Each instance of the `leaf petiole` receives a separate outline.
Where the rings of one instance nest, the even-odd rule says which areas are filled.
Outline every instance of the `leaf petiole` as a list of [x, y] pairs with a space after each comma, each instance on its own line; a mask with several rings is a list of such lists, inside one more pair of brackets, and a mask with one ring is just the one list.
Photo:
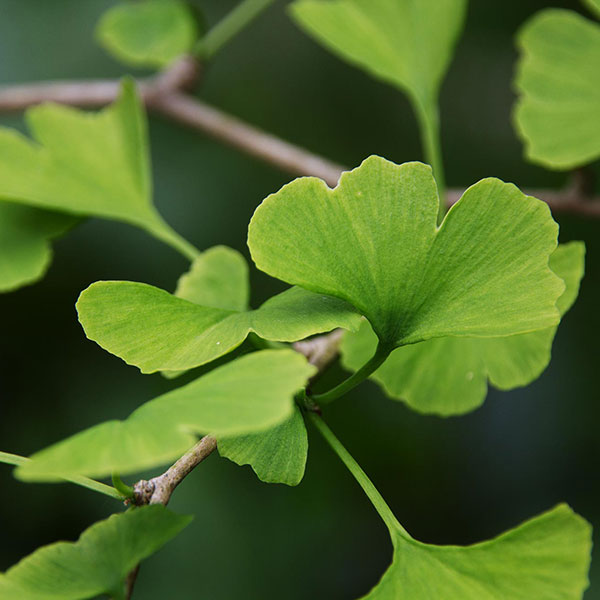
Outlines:
[[[74, 476], [70, 477], [61, 477], [66, 481], [119, 500], [123, 500], [122, 494], [112, 487], [84, 476]], [[4, 452], [0, 452], [0, 462], [3, 463], [18, 466], [27, 462], [31, 459], [22, 456]]]
[[342, 396], [361, 383], [380, 367], [387, 358], [394, 348], [380, 342], [377, 347], [373, 357], [351, 376], [330, 390], [321, 394], [311, 395], [310, 399], [318, 404], [330, 402]]
[[243, 0], [219, 22], [207, 32], [205, 36], [198, 42], [194, 50], [194, 54], [199, 58], [204, 59], [209, 59], [250, 23], [265, 9], [275, 0]]
[[315, 426], [326, 441], [342, 461], [354, 477], [363, 490], [386, 525], [391, 532], [396, 532], [399, 530], [407, 534], [406, 530], [402, 527], [389, 507], [379, 492], [361, 467], [337, 438], [333, 432], [327, 425], [320, 415], [313, 412], [307, 412], [307, 416]]
[[134, 498], [134, 489], [130, 486], [126, 485], [122, 480], [117, 472], [113, 472], [111, 477], [114, 488], [119, 492], [122, 497], [132, 499], [130, 498]]

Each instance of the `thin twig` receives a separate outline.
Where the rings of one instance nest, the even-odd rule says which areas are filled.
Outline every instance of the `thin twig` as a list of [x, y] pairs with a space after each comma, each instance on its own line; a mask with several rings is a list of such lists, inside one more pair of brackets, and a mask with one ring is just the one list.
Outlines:
[[[345, 167], [267, 133], [217, 109], [186, 93], [198, 75], [198, 64], [191, 57], [186, 57], [158, 76], [138, 81], [139, 89], [148, 109], [168, 117], [173, 120], [209, 135], [248, 154], [295, 176], [313, 176], [321, 178], [331, 187], [335, 186]], [[113, 101], [118, 94], [119, 82], [112, 80], [88, 81], [74, 82], [44, 82], [0, 87], [0, 112], [19, 111], [36, 104], [49, 101], [84, 107], [102, 106]], [[560, 191], [542, 189], [524, 190], [528, 194], [546, 202], [554, 212], [571, 214], [600, 219], [600, 197], [588, 195], [582, 186], [572, 186]], [[454, 204], [465, 190], [449, 189], [447, 195], [448, 206]]]

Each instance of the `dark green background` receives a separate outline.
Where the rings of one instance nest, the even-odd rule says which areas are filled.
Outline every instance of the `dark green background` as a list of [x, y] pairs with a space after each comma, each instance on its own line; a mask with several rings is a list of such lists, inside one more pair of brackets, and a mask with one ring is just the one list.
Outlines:
[[[465, 417], [445, 419], [417, 415], [385, 397], [369, 382], [327, 411], [328, 421], [375, 482], [403, 524], [417, 538], [426, 542], [464, 544], [488, 538], [564, 500], [593, 523], [600, 524], [598, 366], [599, 222], [558, 215], [562, 241], [584, 239], [588, 248], [587, 272], [579, 300], [558, 331], [552, 365], [534, 385], [509, 393], [490, 392], [484, 407]], [[306, 479], [296, 488], [261, 484], [251, 471], [213, 455], [176, 492], [170, 507], [197, 517], [184, 533], [143, 565], [135, 597], [147, 599], [353, 599], [373, 586], [389, 561], [391, 549], [383, 524], [339, 461], [312, 431]], [[57, 243], [53, 265], [43, 282], [0, 298], [0, 449], [26, 454], [101, 420], [125, 416], [135, 407], [172, 386], [158, 375], [146, 377], [85, 339], [73, 307], [79, 292], [97, 279], [132, 279], [172, 289], [187, 263], [169, 248], [128, 226], [91, 219]], [[398, 162], [421, 158], [416, 128], [406, 99], [398, 92], [337, 60], [299, 31], [285, 15], [285, 2], [279, 2], [227, 47], [207, 69], [199, 92], [206, 100], [269, 131], [352, 167], [374, 152]], [[526, 164], [511, 124], [514, 33], [527, 17], [550, 3], [530, 0], [472, 0], [465, 32], [442, 92], [443, 142], [449, 185], [465, 186], [492, 175], [525, 187], [562, 185], [566, 177]], [[164, 119], [150, 118], [156, 202], [171, 224], [200, 248], [224, 243], [245, 252], [246, 224], [257, 204], [291, 177]], [[119, 76], [125, 71], [95, 44], [92, 31], [100, 14], [115, 2], [103, 0], [0, 0], [0, 83], [45, 79]], [[70, 485], [26, 485], [13, 479], [8, 468], [0, 465], [0, 571], [41, 545], [60, 539], [74, 539], [86, 526], [120, 508], [116, 502]], [[212, 24], [235, 3], [228, 0], [194, 1]], [[253, 270], [254, 304], [278, 289], [279, 285]], [[600, 598], [600, 569], [593, 570], [588, 600]], [[20, 116], [3, 116], [1, 124], [21, 127]], [[551, 3], [577, 9], [576, 3]]]

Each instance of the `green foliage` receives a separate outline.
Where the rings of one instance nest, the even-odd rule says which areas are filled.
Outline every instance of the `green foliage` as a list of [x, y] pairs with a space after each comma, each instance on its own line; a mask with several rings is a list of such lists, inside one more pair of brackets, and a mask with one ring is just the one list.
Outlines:
[[[476, 408], [484, 401], [487, 390], [487, 379], [496, 387], [506, 390], [525, 385], [536, 379], [549, 363], [556, 326], [515, 336], [489, 338], [439, 338], [395, 349], [385, 362], [371, 377], [382, 385], [390, 397], [403, 400], [412, 408], [420, 412], [437, 414], [445, 416], [464, 413]], [[549, 267], [566, 283], [566, 289], [557, 301], [558, 310], [563, 316], [576, 299], [584, 268], [585, 247], [580, 241], [560, 245], [550, 257]], [[349, 333], [344, 337], [341, 347], [343, 365], [350, 370], [358, 370], [373, 354], [377, 346], [377, 338], [366, 321], [356, 333]]]
[[308, 446], [307, 431], [300, 411], [297, 407], [292, 416], [282, 424], [265, 432], [235, 437], [226, 437], [218, 439], [218, 448], [220, 455], [225, 457], [240, 465], [250, 465], [261, 481], [269, 483], [282, 483], [293, 486], [299, 484], [303, 477], [307, 458]]
[[67, 215], [28, 207], [6, 202], [0, 202], [0, 292], [10, 291], [27, 284], [32, 283], [41, 278], [49, 266], [52, 253], [50, 240], [61, 235], [77, 222], [77, 218]]
[[589, 568], [591, 545], [591, 526], [566, 505], [561, 505], [491, 540], [469, 546], [437, 546], [417, 541], [403, 528], [368, 477], [319, 416], [311, 414], [310, 419], [358, 482], [388, 528], [394, 550], [392, 563], [376, 587], [365, 598], [371, 600], [426, 599], [465, 600], [580, 600], [588, 585], [587, 572]]
[[60, 105], [45, 104], [29, 109], [26, 114], [27, 122], [34, 138], [30, 140], [14, 130], [0, 128], [0, 198], [17, 203], [83, 216], [96, 216], [125, 222], [140, 227], [190, 256], [195, 256], [196, 251], [171, 230], [153, 206], [146, 119], [132, 81], [125, 80], [118, 100], [111, 106], [97, 113], [90, 113]]
[[591, 544], [591, 526], [566, 505], [561, 505], [548, 512], [532, 519], [492, 540], [466, 547], [450, 546], [436, 546], [416, 541], [399, 526], [390, 529], [394, 550], [392, 563], [377, 586], [364, 598], [370, 600], [388, 600], [426, 598], [441, 598], [449, 600], [580, 600], [588, 585], [587, 572], [589, 567]]
[[378, 157], [370, 157], [356, 170], [343, 174], [337, 188], [331, 190], [317, 178], [299, 178], [265, 200], [256, 211], [250, 223], [248, 243], [257, 267], [283, 281], [346, 300], [368, 318], [382, 345], [389, 348], [447, 335], [476, 337], [512, 335], [556, 325], [559, 317], [555, 304], [565, 286], [548, 267], [548, 258], [556, 247], [557, 226], [544, 203], [523, 195], [515, 186], [488, 178], [469, 188], [449, 212], [440, 228], [435, 227], [439, 201], [430, 168], [417, 162], [398, 166]]
[[[175, 296], [147, 284], [128, 282], [97, 282], [82, 293], [77, 303], [78, 314], [87, 336], [105, 349], [147, 373], [158, 371], [178, 371], [195, 367], [209, 362], [233, 350], [243, 342], [251, 331], [264, 339], [276, 341], [293, 341], [338, 327], [357, 329], [360, 317], [346, 302], [297, 288], [292, 288], [268, 300], [258, 310], [238, 311], [202, 306]], [[193, 295], [191, 280], [186, 278], [183, 289]], [[206, 295], [221, 293], [216, 289]]]
[[138, 562], [154, 553], [175, 536], [191, 521], [192, 517], [176, 515], [159, 505], [131, 509], [124, 513], [114, 515], [93, 525], [84, 532], [77, 542], [60, 542], [40, 548], [0, 576], [0, 600], [81, 600], [95, 597], [101, 594], [109, 594], [116, 600], [125, 600], [124, 579], [127, 574]]
[[101, 477], [117, 472], [126, 474], [163, 464], [178, 457], [196, 442], [196, 434], [212, 434], [218, 437], [245, 434], [265, 430], [281, 423], [290, 417], [294, 409], [293, 396], [316, 370], [304, 358], [291, 349], [256, 352], [237, 359], [183, 386], [144, 404], [123, 421], [109, 421], [86, 430], [33, 455], [32, 460], [18, 468], [17, 477], [29, 481], [51, 481], [66, 475], [82, 475]]
[[[549, 9], [537, 13], [520, 31], [517, 40], [521, 55], [515, 82], [520, 96], [516, 106], [515, 119], [517, 130], [523, 139], [527, 158], [533, 161], [555, 169], [569, 169], [592, 161], [600, 157], [600, 79], [597, 74], [600, 61], [600, 25], [568, 10]], [[600, 14], [599, 3], [589, 0], [588, 5]]]
[[246, 260], [239, 252], [225, 246], [216, 246], [205, 251], [194, 260], [188, 272], [182, 275], [177, 283], [176, 296], [202, 306], [242, 312], [248, 310], [250, 291], [248, 267]]
[[343, 59], [365, 70], [372, 75], [396, 86], [407, 94], [411, 102], [420, 126], [423, 148], [426, 160], [433, 168], [441, 195], [445, 190], [439, 133], [438, 97], [440, 86], [451, 59], [454, 46], [462, 30], [466, 12], [467, 0], [335, 0], [296, 0], [291, 6], [291, 14], [298, 24], [319, 42]]
[[191, 51], [198, 37], [197, 27], [194, 17], [186, 3], [178, 0], [146, 0], [142, 2], [131, 2], [113, 7], [104, 14], [98, 25], [96, 33], [98, 40], [105, 49], [119, 60], [129, 65], [159, 68], [167, 66], [175, 59]]
[[440, 85], [449, 64], [454, 46], [463, 26], [466, 9], [466, 0], [371, 0], [367, 2], [360, 0], [297, 0], [291, 6], [291, 13], [296, 22], [319, 42], [342, 58], [406, 92], [415, 104], [427, 109], [436, 104]]

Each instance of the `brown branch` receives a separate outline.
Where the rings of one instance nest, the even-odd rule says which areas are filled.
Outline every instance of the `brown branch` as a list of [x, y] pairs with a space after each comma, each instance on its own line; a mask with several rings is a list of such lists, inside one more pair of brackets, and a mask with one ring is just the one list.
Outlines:
[[[345, 167], [267, 133], [217, 109], [186, 93], [198, 76], [198, 63], [191, 58], [186, 57], [177, 62], [169, 69], [157, 76], [138, 81], [139, 89], [148, 109], [194, 129], [198, 130], [284, 171], [297, 176], [315, 176], [324, 180], [329, 186], [334, 187]], [[19, 111], [36, 104], [49, 101], [84, 107], [102, 106], [114, 100], [118, 94], [119, 82], [112, 80], [35, 83], [0, 87], [0, 112]], [[600, 196], [590, 196], [588, 188], [579, 183], [564, 190], [525, 190], [526, 193], [546, 202], [554, 212], [572, 214], [600, 219]], [[453, 204], [462, 196], [463, 190], [449, 189], [447, 198], [448, 206]]]
[[149, 480], [140, 480], [134, 486], [135, 504], [139, 506], [151, 504], [160, 504], [167, 505], [174, 490], [193, 469], [210, 455], [217, 448], [217, 442], [215, 438], [208, 435], [204, 437], [162, 474]]

